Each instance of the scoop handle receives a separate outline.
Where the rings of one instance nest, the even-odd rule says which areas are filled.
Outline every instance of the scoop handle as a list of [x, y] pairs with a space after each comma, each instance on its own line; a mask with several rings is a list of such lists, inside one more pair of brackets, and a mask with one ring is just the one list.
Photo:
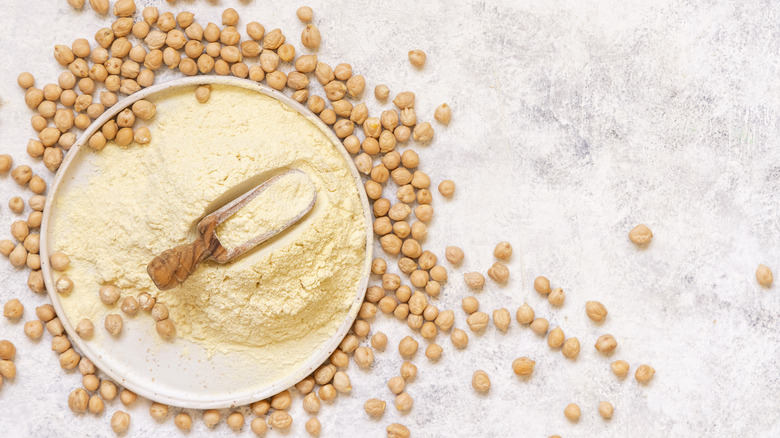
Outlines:
[[199, 238], [193, 242], [188, 244], [183, 244], [169, 249], [161, 253], [150, 262], [147, 267], [147, 272], [159, 290], [167, 290], [175, 287], [182, 283], [189, 277], [199, 264], [211, 256], [212, 252], [208, 245], [204, 242], [203, 238]]

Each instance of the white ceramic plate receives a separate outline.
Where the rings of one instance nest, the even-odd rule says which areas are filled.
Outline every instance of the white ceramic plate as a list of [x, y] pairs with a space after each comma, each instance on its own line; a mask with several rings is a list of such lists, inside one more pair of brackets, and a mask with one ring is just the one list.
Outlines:
[[[124, 99], [95, 120], [67, 154], [56, 176], [46, 202], [41, 229], [41, 261], [45, 283], [54, 307], [65, 329], [80, 352], [117, 383], [151, 400], [175, 406], [200, 409], [229, 407], [246, 404], [266, 398], [290, 387], [311, 373], [329, 357], [349, 330], [363, 300], [370, 272], [373, 243], [371, 212], [361, 179], [350, 157], [330, 128], [300, 104], [279, 92], [249, 80], [214, 76], [199, 76], [179, 79], [152, 86]], [[55, 292], [52, 271], [48, 263], [50, 250], [49, 219], [54, 199], [62, 192], [84, 180], [91, 171], [81, 147], [105, 122], [136, 101], [173, 88], [192, 86], [199, 84], [223, 84], [246, 88], [276, 99], [293, 108], [306, 117], [330, 139], [351, 171], [361, 199], [366, 222], [365, 260], [363, 266], [354, 267], [363, 271], [350, 311], [334, 336], [311, 352], [305, 363], [296, 369], [292, 369], [269, 385], [260, 386], [247, 377], [257, 373], [257, 366], [253, 370], [251, 358], [239, 353], [217, 353], [209, 357], [204, 349], [197, 344], [178, 338], [173, 342], [160, 343], [150, 342], [157, 336], [152, 324], [126, 324], [122, 336], [117, 339], [107, 337], [103, 342], [86, 342], [77, 335], [75, 329], [76, 321], [71, 321], [63, 309], [59, 295]]]

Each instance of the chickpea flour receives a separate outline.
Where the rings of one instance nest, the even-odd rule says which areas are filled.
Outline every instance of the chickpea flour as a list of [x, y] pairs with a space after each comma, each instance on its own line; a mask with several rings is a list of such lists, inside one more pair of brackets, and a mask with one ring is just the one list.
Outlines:
[[[152, 99], [158, 113], [148, 126], [152, 133], [149, 145], [132, 144], [124, 148], [110, 141], [103, 150], [90, 152], [89, 163], [95, 170], [89, 181], [59, 196], [52, 212], [53, 249], [69, 254], [71, 263], [65, 273], [74, 281], [73, 291], [61, 301], [72, 321], [89, 318], [98, 326], [110, 309], [100, 302], [97, 290], [108, 283], [121, 289], [121, 298], [147, 292], [168, 306], [177, 336], [197, 343], [209, 352], [248, 351], [257, 358], [259, 366], [276, 368], [276, 376], [306, 360], [315, 348], [334, 335], [349, 311], [365, 268], [365, 220], [358, 192], [348, 165], [328, 137], [303, 116], [281, 102], [250, 90], [226, 85], [215, 85], [207, 103], [197, 102], [193, 87], [178, 88]], [[223, 265], [208, 261], [200, 265], [184, 284], [168, 291], [158, 291], [145, 271], [147, 263], [164, 249], [193, 240], [198, 220], [219, 206], [215, 202], [232, 198], [278, 172], [292, 168], [304, 170], [317, 188], [317, 203], [301, 221], [233, 262]], [[271, 224], [282, 219], [294, 198], [294, 180], [275, 195], [282, 206], [277, 210], [263, 209], [261, 220]], [[239, 243], [252, 209], [218, 230], [222, 243]], [[126, 320], [125, 324], [155, 324], [149, 315], [142, 312]], [[104, 330], [95, 330], [95, 341], [107, 336]]]

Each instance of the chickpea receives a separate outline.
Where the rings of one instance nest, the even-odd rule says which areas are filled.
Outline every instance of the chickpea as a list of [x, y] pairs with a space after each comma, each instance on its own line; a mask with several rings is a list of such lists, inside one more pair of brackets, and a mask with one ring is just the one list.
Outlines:
[[629, 232], [629, 240], [635, 244], [639, 246], [644, 246], [650, 243], [651, 239], [653, 238], [653, 234], [651, 230], [647, 226], [643, 224], [639, 224]]
[[359, 341], [356, 336], [350, 334], [345, 337], [342, 341], [339, 347], [341, 350], [348, 354], [352, 353], [359, 345]]
[[398, 349], [401, 356], [405, 358], [409, 358], [413, 357], [416, 353], [418, 349], [418, 342], [409, 336], [406, 336], [400, 341]]
[[146, 311], [151, 311], [156, 303], [156, 299], [145, 292], [141, 292], [138, 296], [137, 300], [139, 304], [140, 308]]
[[410, 63], [414, 66], [421, 69], [424, 65], [426, 60], [426, 55], [424, 51], [420, 50], [412, 50], [408, 52], [408, 56]]
[[[28, 216], [27, 223], [30, 228], [39, 228], [42, 222], [42, 212], [38, 211], [32, 211]], [[3, 253], [1, 245], [0, 247], [0, 253]], [[48, 149], [51, 150], [51, 148]]]
[[190, 416], [186, 413], [180, 413], [175, 416], [174, 420], [174, 424], [181, 430], [185, 432], [190, 430], [192, 426], [192, 421]]
[[166, 320], [158, 321], [155, 325], [156, 331], [163, 339], [168, 339], [174, 336], [175, 332], [175, 328], [173, 322], [169, 319], [164, 319]]
[[89, 400], [88, 405], [88, 409], [90, 413], [97, 414], [102, 414], [104, 410], [104, 403], [102, 399], [97, 395], [93, 395]]
[[314, 49], [318, 48], [321, 42], [321, 37], [320, 32], [318, 28], [312, 24], [307, 24], [301, 35], [301, 41], [304, 46], [311, 49]]
[[360, 367], [365, 369], [370, 367], [374, 360], [374, 355], [372, 350], [368, 347], [358, 347], [354, 353], [354, 360]]
[[611, 419], [614, 411], [613, 405], [610, 402], [606, 401], [600, 401], [598, 407], [598, 411], [601, 416], [605, 419]]
[[313, 392], [309, 392], [303, 399], [303, 409], [307, 412], [313, 414], [318, 413], [321, 407], [321, 402], [317, 395]]
[[45, 326], [48, 332], [53, 336], [58, 336], [64, 334], [64, 328], [59, 318], [56, 317], [45, 323]]
[[122, 312], [131, 316], [136, 314], [138, 310], [139, 306], [136, 298], [131, 296], [126, 296], [122, 301], [120, 308]]
[[324, 365], [314, 371], [314, 378], [317, 384], [324, 385], [330, 382], [334, 375], [336, 371], [336, 367], [332, 364]]
[[644, 364], [638, 367], [635, 373], [635, 379], [640, 383], [647, 383], [653, 378], [655, 371], [651, 366]]
[[11, 319], [17, 319], [21, 317], [24, 311], [24, 307], [21, 302], [17, 299], [11, 299], [5, 303], [4, 307], [4, 311], [3, 313], [6, 318]]
[[547, 343], [550, 348], [557, 348], [563, 345], [565, 338], [565, 336], [563, 331], [560, 327], [556, 327], [548, 333]]
[[397, 302], [395, 298], [391, 296], [385, 296], [380, 300], [378, 304], [378, 308], [384, 313], [390, 313], [395, 311], [397, 305]]
[[604, 353], [609, 353], [615, 350], [617, 346], [617, 342], [613, 336], [609, 334], [607, 334], [599, 337], [596, 342], [595, 347], [599, 352]]
[[11, 173], [12, 178], [18, 185], [23, 186], [27, 184], [31, 179], [33, 175], [32, 170], [29, 166], [25, 165], [20, 165], [14, 169]]
[[472, 332], [479, 332], [485, 329], [489, 321], [489, 317], [487, 313], [479, 311], [477, 311], [468, 316], [467, 323]]
[[166, 305], [163, 303], [156, 303], [151, 310], [151, 314], [155, 321], [161, 321], [169, 318], [169, 312]]
[[566, 357], [570, 359], [574, 359], [578, 356], [580, 349], [580, 344], [578, 338], [574, 337], [565, 340], [562, 349], [562, 354]]
[[67, 337], [67, 336], [62, 335], [60, 336], [55, 336], [52, 340], [52, 345], [51, 349], [57, 353], [61, 354], [71, 348], [71, 344]]
[[509, 278], [509, 271], [507, 266], [500, 262], [495, 262], [492, 267], [488, 269], [488, 276], [495, 281], [499, 283], [506, 283]]
[[521, 357], [514, 360], [512, 366], [513, 371], [516, 375], [523, 376], [528, 376], [532, 374], [534, 370], [535, 365], [535, 361], [532, 360], [526, 357]]
[[434, 343], [429, 345], [426, 349], [425, 355], [431, 360], [435, 361], [439, 360], [443, 352], [443, 348], [437, 344]]
[[409, 309], [408, 304], [404, 303], [397, 305], [395, 309], [394, 308], [393, 313], [396, 318], [400, 320], [406, 320], [409, 315]]
[[488, 374], [482, 370], [478, 370], [473, 373], [472, 380], [472, 386], [474, 390], [480, 393], [487, 393], [490, 389], [491, 383]]
[[20, 213], [24, 210], [24, 202], [21, 197], [15, 196], [9, 200], [9, 204], [8, 205], [10, 210], [15, 213], [19, 214]]
[[46, 323], [52, 320], [57, 316], [52, 305], [50, 304], [46, 304], [36, 308], [36, 315], [42, 322]]
[[757, 280], [760, 285], [766, 287], [771, 287], [773, 280], [773, 274], [770, 268], [762, 264], [759, 264], [755, 274]]
[[388, 438], [410, 438], [410, 433], [409, 429], [405, 426], [398, 423], [393, 423], [386, 428]]
[[78, 364], [81, 358], [82, 357], [71, 348], [60, 354], [59, 361], [62, 369], [69, 370], [75, 368]]
[[422, 316], [423, 315], [419, 315], [411, 314], [407, 316], [407, 325], [413, 330], [420, 330], [424, 324], [424, 320]]
[[318, 394], [319, 398], [324, 401], [329, 401], [335, 398], [337, 394], [336, 390], [332, 384], [326, 384], [319, 389]]
[[511, 322], [511, 318], [510, 314], [508, 310], [504, 308], [500, 308], [493, 311], [493, 321], [499, 331], [506, 332]]
[[602, 322], [606, 317], [608, 313], [604, 305], [597, 301], [586, 301], [586, 313], [590, 319], [596, 322]]
[[387, 335], [382, 332], [376, 332], [371, 339], [371, 343], [372, 347], [376, 349], [381, 351], [385, 349], [388, 341]]
[[376, 303], [386, 296], [385, 291], [382, 287], [376, 286], [372, 286], [367, 289], [365, 297], [366, 301], [373, 303]]
[[164, 418], [168, 415], [168, 406], [163, 404], [154, 402], [150, 407], [150, 414], [154, 419], [159, 421]]
[[85, 357], [80, 361], [78, 366], [79, 370], [82, 375], [93, 374], [97, 372], [95, 365], [89, 359]]
[[464, 279], [466, 284], [469, 288], [477, 290], [481, 290], [484, 286], [485, 280], [484, 276], [480, 273], [476, 272], [469, 272], [464, 274]]
[[113, 336], [117, 336], [121, 333], [123, 326], [123, 321], [121, 316], [117, 314], [107, 314], [104, 320], [104, 326], [107, 331]]
[[68, 399], [68, 405], [71, 410], [75, 413], [82, 413], [86, 412], [88, 405], [89, 396], [85, 390], [81, 388], [77, 388], [69, 394]]
[[415, 291], [412, 295], [409, 300], [409, 306], [410, 312], [414, 315], [421, 315], [425, 309], [428, 304], [427, 297], [426, 299], [425, 294], [419, 291]]
[[456, 348], [461, 349], [465, 348], [468, 344], [468, 336], [466, 332], [460, 329], [456, 328], [452, 330], [451, 337], [451, 341]]
[[121, 403], [125, 406], [129, 406], [133, 404], [136, 400], [137, 398], [137, 394], [129, 390], [125, 389], [120, 392], [120, 399]]
[[[268, 418], [268, 423], [272, 428], [283, 431], [287, 430], [291, 427], [293, 420], [291, 416], [285, 411], [281, 410], [277, 410], [272, 413]], [[242, 425], [243, 423], [243, 416], [242, 418]], [[229, 416], [228, 420], [231, 418]]]
[[130, 415], [122, 411], [117, 411], [112, 415], [111, 422], [111, 426], [113, 431], [118, 435], [122, 434], [128, 430], [130, 423]]
[[578, 405], [574, 403], [569, 403], [571, 404], [567, 405], [564, 411], [564, 414], [566, 418], [573, 422], [579, 421], [581, 415], [581, 411]]
[[262, 416], [266, 414], [270, 409], [270, 401], [266, 400], [261, 400], [250, 404], [250, 408], [254, 414], [258, 416]]
[[562, 288], [554, 288], [548, 295], [548, 300], [551, 305], [555, 306], [559, 306], [563, 305], [565, 298], [565, 294]]
[[108, 401], [112, 401], [116, 397], [117, 393], [117, 389], [116, 385], [112, 382], [108, 380], [103, 380], [100, 385], [99, 392], [102, 398]]
[[465, 312], [469, 314], [473, 314], [475, 312], [479, 309], [479, 301], [474, 296], [469, 296], [462, 299], [462, 307]]
[[519, 307], [516, 313], [516, 318], [518, 322], [522, 325], [526, 324], [530, 324], [534, 319], [534, 312], [532, 308], [526, 303]]
[[104, 285], [98, 291], [101, 302], [105, 304], [110, 306], [115, 304], [119, 299], [121, 294], [119, 290], [116, 286], [110, 285]]
[[610, 366], [614, 374], [620, 378], [625, 377], [628, 373], [630, 367], [628, 363], [624, 360], [618, 360], [611, 363]]
[[425, 223], [419, 221], [415, 221], [411, 226], [411, 232], [412, 238], [418, 241], [422, 241], [426, 239], [428, 231]]
[[530, 325], [531, 330], [535, 333], [539, 335], [545, 335], [549, 327], [549, 323], [547, 319], [543, 318], [537, 318], [532, 321]]
[[25, 335], [34, 340], [38, 339], [42, 336], [43, 332], [43, 323], [38, 320], [27, 321], [24, 325], [24, 331]]
[[8, 257], [10, 262], [13, 267], [19, 268], [25, 265], [27, 260], [28, 252], [21, 243], [16, 245], [14, 249], [11, 252]]
[[542, 276], [538, 276], [534, 281], [534, 288], [538, 293], [543, 294], [549, 294], [551, 291], [550, 282], [546, 277]]
[[50, 259], [51, 267], [56, 271], [63, 271], [68, 268], [69, 264], [69, 260], [68, 256], [60, 252], [56, 252], [50, 255]]

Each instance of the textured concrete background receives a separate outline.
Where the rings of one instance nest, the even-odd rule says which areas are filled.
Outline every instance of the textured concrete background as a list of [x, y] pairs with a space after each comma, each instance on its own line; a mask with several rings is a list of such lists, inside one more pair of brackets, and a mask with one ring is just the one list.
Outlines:
[[[415, 360], [421, 372], [408, 389], [415, 406], [408, 415], [397, 414], [385, 381], [398, 373], [397, 342], [411, 331], [402, 323], [380, 315], [371, 327], [388, 333], [390, 344], [368, 373], [351, 367], [353, 394], [323, 405], [319, 417], [325, 436], [382, 436], [386, 425], [395, 421], [408, 425], [417, 437], [477, 436], [777, 436], [780, 432], [778, 357], [778, 288], [761, 289], [753, 278], [757, 263], [769, 264], [780, 274], [780, 165], [780, 6], [777, 2], [707, 1], [492, 2], [310, 1], [324, 38], [319, 57], [327, 63], [348, 62], [367, 79], [367, 90], [386, 82], [392, 91], [415, 90], [421, 120], [432, 119], [433, 108], [446, 100], [453, 108], [453, 123], [437, 130], [435, 143], [421, 149], [422, 167], [436, 182], [449, 177], [458, 183], [457, 195], [449, 202], [435, 197], [436, 215], [426, 244], [441, 256], [445, 245], [458, 244], [467, 252], [464, 267], [452, 271], [437, 306], [456, 309], [456, 326], [466, 328], [460, 301], [467, 293], [461, 277], [464, 270], [486, 270], [492, 263], [492, 245], [503, 239], [514, 244], [510, 283], [502, 288], [490, 283], [479, 295], [483, 311], [505, 306], [512, 312], [526, 300], [543, 316], [581, 340], [583, 350], [576, 361], [567, 360], [532, 333], [514, 323], [505, 335], [490, 327], [484, 335], [472, 335], [468, 350], [455, 351], [447, 336], [438, 336], [445, 355], [433, 365], [419, 352]], [[91, 36], [108, 22], [89, 11], [75, 12], [62, 0], [41, 2], [6, 0], [0, 18], [4, 33], [0, 47], [0, 153], [12, 153], [17, 162], [31, 162], [23, 150], [32, 132], [16, 77], [21, 70], [33, 71], [40, 85], [55, 80], [60, 68], [51, 57], [53, 45]], [[61, 372], [48, 335], [36, 344], [25, 339], [21, 323], [0, 321], [0, 336], [16, 343], [18, 376], [0, 389], [0, 428], [6, 436], [110, 436], [109, 416], [122, 405], [116, 399], [102, 417], [73, 416], [66, 406], [67, 394], [80, 383], [80, 374]], [[301, 26], [294, 14], [298, 2], [226, 1], [177, 1], [173, 10], [191, 9], [199, 21], [218, 21], [220, 7], [236, 6], [244, 23], [257, 19], [269, 29], [280, 27], [298, 47]], [[26, 306], [24, 321], [35, 317], [32, 309], [47, 300], [26, 290], [26, 274], [0, 262], [0, 301], [19, 296]], [[160, 424], [148, 417], [149, 401], [141, 400], [132, 409], [131, 436], [179, 436], [170, 416]], [[607, 363], [619, 357], [635, 366], [649, 362], [658, 372], [647, 387], [614, 378]], [[565, 306], [554, 310], [532, 290], [532, 278], [542, 273], [568, 292]], [[5, 200], [20, 191], [7, 175], [0, 177], [0, 237], [4, 238], [13, 219]], [[626, 232], [642, 221], [652, 228], [656, 237], [648, 248], [640, 251], [628, 242]], [[585, 318], [584, 302], [600, 299], [611, 311], [608, 320], [598, 327]], [[510, 362], [520, 355], [537, 360], [535, 375], [525, 382], [512, 374]], [[494, 384], [489, 396], [476, 396], [469, 383], [475, 369], [486, 369]], [[613, 333], [620, 345], [612, 357], [603, 357], [592, 348], [598, 334]], [[382, 421], [368, 419], [361, 406], [371, 396], [389, 401]], [[426, 50], [429, 61], [421, 72], [408, 65], [406, 51], [415, 48]], [[291, 436], [304, 435], [305, 414], [295, 396]], [[578, 424], [569, 423], [561, 412], [570, 401], [579, 403], [584, 414]], [[614, 419], [604, 422], [595, 411], [600, 399], [615, 404]], [[199, 413], [194, 413], [193, 437], [206, 433]], [[224, 423], [213, 430], [215, 436], [234, 436]], [[369, 90], [366, 95], [373, 114], [380, 110]], [[136, 0], [140, 7], [153, 2], [166, 9], [164, 1]], [[33, 164], [35, 170], [48, 175], [40, 163]]]

